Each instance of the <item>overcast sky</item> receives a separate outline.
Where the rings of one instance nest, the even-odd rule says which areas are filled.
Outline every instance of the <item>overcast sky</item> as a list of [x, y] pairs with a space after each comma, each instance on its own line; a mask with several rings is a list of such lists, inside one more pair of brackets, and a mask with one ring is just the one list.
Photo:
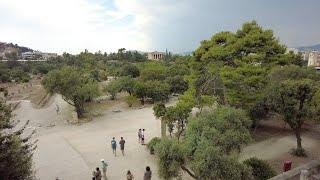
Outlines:
[[191, 51], [198, 47], [201, 40], [208, 39], [215, 33], [221, 31], [234, 31], [247, 21], [257, 20], [260, 25], [274, 30], [276, 35], [284, 43], [290, 47], [309, 45], [320, 43], [320, 0], [0, 0], [0, 41], [17, 43], [37, 50], [62, 53], [63, 52], [77, 53], [86, 49], [90, 51], [114, 51], [121, 47], [145, 51], [157, 50], [162, 52], [166, 49], [175, 52]]

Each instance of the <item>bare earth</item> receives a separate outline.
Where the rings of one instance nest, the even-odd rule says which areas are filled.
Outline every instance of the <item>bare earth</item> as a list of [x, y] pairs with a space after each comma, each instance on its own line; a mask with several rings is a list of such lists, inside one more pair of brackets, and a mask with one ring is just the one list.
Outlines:
[[[73, 179], [82, 180], [87, 180], [91, 178], [92, 171], [96, 167], [100, 167], [100, 159], [104, 158], [109, 164], [107, 173], [108, 179], [125, 179], [126, 171], [130, 169], [133, 173], [136, 179], [142, 179], [145, 167], [150, 166], [153, 172], [153, 179], [158, 179], [155, 157], [150, 155], [146, 147], [138, 144], [137, 131], [140, 128], [146, 128], [145, 136], [147, 141], [156, 136], [160, 136], [160, 122], [154, 118], [152, 108], [135, 109], [129, 110], [122, 104], [116, 108], [122, 111], [117, 113], [112, 112], [113, 108], [110, 108], [102, 115], [93, 119], [93, 121], [79, 125], [71, 125], [66, 123], [67, 118], [70, 118], [71, 107], [58, 96], [56, 96], [53, 103], [44, 109], [34, 109], [30, 102], [26, 100], [21, 101], [19, 108], [15, 110], [16, 118], [22, 121], [31, 120], [30, 129], [36, 128], [38, 130], [36, 137], [39, 140], [37, 149], [34, 156], [34, 160], [36, 171], [36, 175], [42, 180], [52, 179], [56, 178], [68, 180]], [[122, 135], [126, 141], [125, 148], [126, 152], [125, 157], [121, 155], [119, 150], [116, 158], [112, 153], [110, 145], [111, 138], [115, 136], [118, 141]], [[55, 104], [59, 105], [62, 111], [57, 115], [55, 110]]]

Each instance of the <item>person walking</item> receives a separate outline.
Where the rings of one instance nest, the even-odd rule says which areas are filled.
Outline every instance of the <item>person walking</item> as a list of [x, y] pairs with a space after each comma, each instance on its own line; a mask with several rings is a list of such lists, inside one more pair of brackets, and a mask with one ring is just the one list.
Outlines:
[[126, 175], [127, 179], [128, 180], [133, 180], [134, 178], [134, 177], [130, 170], [128, 170]]
[[138, 131], [138, 138], [140, 144], [141, 142], [142, 132], [140, 128]]
[[123, 156], [124, 156], [124, 149], [125, 141], [122, 136], [121, 139], [119, 142], [121, 151]]
[[59, 114], [60, 110], [59, 106], [57, 105], [59, 104], [55, 104], [56, 106], [56, 113]]
[[104, 179], [106, 180], [107, 179], [106, 174], [107, 169], [108, 165], [103, 158], [102, 160], [101, 158], [102, 168], [102, 174]]
[[97, 166], [96, 171], [93, 172], [93, 173], [95, 180], [101, 180], [102, 177], [100, 169], [99, 169]]
[[117, 143], [115, 139], [115, 137], [113, 137], [111, 143], [111, 147], [113, 151], [113, 153], [116, 157], [116, 153]]
[[143, 129], [141, 135], [141, 144], [144, 145], [145, 145], [145, 129]]
[[144, 179], [142, 180], [151, 180], [152, 174], [152, 172], [149, 166], [148, 167], [147, 165], [146, 170], [144, 174]]

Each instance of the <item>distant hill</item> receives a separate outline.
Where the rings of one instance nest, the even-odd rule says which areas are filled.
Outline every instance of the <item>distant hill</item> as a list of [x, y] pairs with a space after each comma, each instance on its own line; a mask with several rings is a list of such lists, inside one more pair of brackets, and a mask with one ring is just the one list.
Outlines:
[[320, 44], [315, 45], [309, 46], [299, 47], [295, 48], [298, 49], [300, 51], [310, 51], [315, 50], [316, 51], [320, 51]]
[[33, 51], [31, 48], [26, 47], [17, 45], [17, 44], [10, 43], [0, 42], [0, 55], [3, 54], [7, 53], [16, 52], [19, 54], [20, 54], [24, 52]]

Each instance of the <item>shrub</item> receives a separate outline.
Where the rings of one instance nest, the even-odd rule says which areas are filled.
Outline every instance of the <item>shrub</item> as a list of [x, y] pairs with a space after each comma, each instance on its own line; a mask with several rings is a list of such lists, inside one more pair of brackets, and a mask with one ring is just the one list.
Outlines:
[[120, 82], [116, 80], [112, 80], [105, 88], [105, 92], [106, 90], [110, 95], [111, 100], [115, 100], [116, 98], [117, 92], [118, 94], [121, 90], [121, 86]]
[[129, 95], [131, 96], [126, 96], [125, 99], [126, 104], [127, 103], [129, 107], [132, 107], [133, 105], [138, 103], [138, 99], [134, 96], [133, 96]]
[[172, 179], [178, 177], [180, 174], [181, 166], [184, 162], [184, 155], [179, 143], [176, 139], [172, 139], [164, 138], [156, 145], [155, 150], [156, 154], [158, 158], [158, 168], [159, 166], [158, 172], [159, 176], [163, 179]]
[[161, 143], [161, 139], [158, 137], [154, 137], [154, 139], [153, 137], [147, 145], [148, 150], [149, 149], [151, 154], [153, 154], [155, 149], [155, 147], [160, 141]]
[[128, 65], [123, 66], [120, 71], [120, 76], [129, 76], [134, 78], [139, 76], [140, 75], [140, 71], [139, 70], [136, 66], [131, 64], [126, 64]]
[[254, 158], [250, 158], [244, 161], [243, 163], [252, 168], [252, 173], [255, 179], [256, 180], [266, 180], [276, 175], [276, 173], [273, 169], [266, 161], [258, 159], [259, 158], [252, 157]]

